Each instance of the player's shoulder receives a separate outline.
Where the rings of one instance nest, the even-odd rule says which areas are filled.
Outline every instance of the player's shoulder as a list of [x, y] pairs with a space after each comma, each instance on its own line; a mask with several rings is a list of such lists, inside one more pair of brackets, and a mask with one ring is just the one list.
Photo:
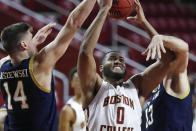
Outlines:
[[141, 81], [143, 74], [141, 73], [137, 73], [139, 74], [136, 74], [130, 77], [129, 80], [130, 80], [134, 83], [138, 82], [142, 82]]
[[6, 61], [10, 60], [10, 56], [7, 56], [3, 58], [0, 60], [0, 68]]
[[129, 85], [130, 86], [134, 86], [132, 87], [138, 88], [140, 86], [142, 75], [141, 73], [137, 74], [136, 74], [131, 77], [125, 82], [123, 82]]
[[63, 105], [65, 106], [63, 107], [61, 112], [64, 114], [68, 114], [73, 112], [73, 109], [70, 104], [65, 104], [67, 105]]
[[73, 120], [74, 119], [76, 115], [74, 109], [68, 104], [64, 105], [64, 106], [61, 111], [61, 116], [65, 118], [67, 120]]

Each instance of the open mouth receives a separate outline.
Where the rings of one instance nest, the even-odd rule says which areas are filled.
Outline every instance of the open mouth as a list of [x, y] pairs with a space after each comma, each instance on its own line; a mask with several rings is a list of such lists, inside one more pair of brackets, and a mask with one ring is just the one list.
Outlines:
[[121, 67], [117, 66], [115, 66], [114, 69], [118, 69], [121, 70]]
[[114, 65], [113, 69], [116, 70], [123, 70], [123, 66], [121, 65]]
[[117, 64], [119, 65], [115, 64], [117, 65], [114, 65], [114, 69], [116, 67], [123, 68], [123, 65]]

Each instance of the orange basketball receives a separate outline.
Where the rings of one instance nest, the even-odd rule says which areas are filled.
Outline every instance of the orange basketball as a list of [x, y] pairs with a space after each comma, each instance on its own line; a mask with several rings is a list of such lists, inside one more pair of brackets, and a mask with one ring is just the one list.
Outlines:
[[109, 12], [109, 16], [113, 18], [120, 19], [125, 18], [129, 16], [130, 16], [133, 11], [134, 7], [134, 0], [113, 0], [113, 3], [111, 8]]

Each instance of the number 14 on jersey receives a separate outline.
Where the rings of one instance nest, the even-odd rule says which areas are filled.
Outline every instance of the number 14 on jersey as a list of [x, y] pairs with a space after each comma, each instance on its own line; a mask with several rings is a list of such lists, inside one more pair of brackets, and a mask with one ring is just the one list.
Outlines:
[[19, 81], [18, 80], [16, 89], [13, 95], [11, 94], [9, 90], [8, 84], [6, 81], [3, 85], [7, 94], [7, 102], [8, 108], [9, 110], [13, 110], [12, 101], [17, 102], [21, 102], [21, 109], [28, 109], [29, 107], [28, 103], [26, 102], [27, 100], [27, 98], [24, 92], [23, 84], [22, 81]]

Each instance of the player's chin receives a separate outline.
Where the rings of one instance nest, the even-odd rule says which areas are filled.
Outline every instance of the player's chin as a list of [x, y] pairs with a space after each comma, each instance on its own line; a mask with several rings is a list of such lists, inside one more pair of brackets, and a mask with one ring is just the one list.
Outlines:
[[113, 70], [112, 72], [115, 74], [123, 74], [124, 72], [122, 70], [120, 71]]
[[112, 73], [116, 75], [121, 75], [125, 74], [125, 71], [123, 70], [112, 70]]
[[124, 79], [125, 75], [125, 72], [112, 72], [112, 74], [111, 75], [113, 79], [118, 81], [119, 80]]
[[121, 68], [113, 68], [112, 71], [113, 73], [124, 74], [125, 70]]

